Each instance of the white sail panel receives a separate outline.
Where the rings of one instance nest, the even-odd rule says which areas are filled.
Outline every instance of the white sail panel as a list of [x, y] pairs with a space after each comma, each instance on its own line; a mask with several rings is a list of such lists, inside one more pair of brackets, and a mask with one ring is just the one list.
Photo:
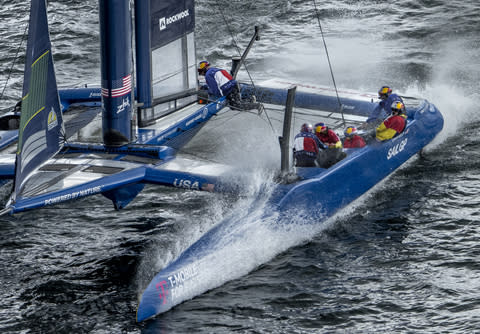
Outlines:
[[153, 95], [154, 99], [165, 97], [183, 92], [192, 89], [196, 89], [196, 81], [195, 62], [194, 33], [190, 33], [189, 35], [173, 41], [166, 45], [152, 51], [152, 77]]

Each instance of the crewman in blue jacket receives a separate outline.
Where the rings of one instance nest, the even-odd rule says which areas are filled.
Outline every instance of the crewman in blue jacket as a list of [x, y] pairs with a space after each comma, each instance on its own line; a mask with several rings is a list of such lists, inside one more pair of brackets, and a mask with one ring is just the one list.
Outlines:
[[379, 103], [375, 108], [370, 114], [366, 121], [367, 122], [366, 126], [368, 127], [372, 126], [376, 126], [385, 120], [391, 113], [391, 106], [393, 102], [398, 101], [403, 103], [401, 97], [394, 93], [392, 93], [392, 89], [388, 86], [383, 86], [378, 92], [378, 96], [381, 101]]
[[198, 71], [199, 75], [205, 76], [206, 84], [207, 84], [209, 97], [211, 100], [215, 100], [225, 95], [229, 101], [234, 102], [240, 102], [240, 98], [238, 89], [237, 82], [226, 70], [213, 67], [210, 67], [209, 61], [201, 61], [199, 64]]
[[208, 89], [208, 94], [209, 100], [216, 100], [222, 96], [226, 96], [230, 106], [238, 110], [244, 110], [257, 109], [260, 114], [264, 108], [261, 103], [257, 102], [255, 96], [251, 96], [247, 99], [242, 100], [237, 81], [232, 76], [230, 73], [223, 69], [211, 67], [208, 61], [200, 61], [198, 68], [199, 75], [205, 76], [206, 86], [202, 88]]

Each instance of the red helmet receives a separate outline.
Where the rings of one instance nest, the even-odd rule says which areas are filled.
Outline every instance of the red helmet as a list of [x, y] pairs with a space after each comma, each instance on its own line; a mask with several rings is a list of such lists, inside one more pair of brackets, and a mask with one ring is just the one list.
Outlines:
[[388, 98], [388, 96], [392, 93], [392, 89], [391, 88], [387, 86], [383, 86], [378, 92], [379, 98], [383, 100]]
[[303, 123], [305, 124], [302, 124], [301, 128], [301, 132], [304, 133], [313, 133], [313, 129], [312, 125], [308, 123]]

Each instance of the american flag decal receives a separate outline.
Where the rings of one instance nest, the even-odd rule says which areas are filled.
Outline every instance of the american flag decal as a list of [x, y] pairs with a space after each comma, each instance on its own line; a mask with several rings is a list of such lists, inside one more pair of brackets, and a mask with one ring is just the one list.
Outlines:
[[213, 192], [214, 190], [215, 185], [214, 184], [204, 183], [206, 184], [202, 184], [201, 188], [204, 192], [205, 191]]
[[101, 91], [102, 96], [107, 97], [119, 97], [127, 94], [131, 92], [132, 86], [132, 75], [130, 74], [121, 79], [112, 81], [112, 89], [103, 88], [102, 86]]

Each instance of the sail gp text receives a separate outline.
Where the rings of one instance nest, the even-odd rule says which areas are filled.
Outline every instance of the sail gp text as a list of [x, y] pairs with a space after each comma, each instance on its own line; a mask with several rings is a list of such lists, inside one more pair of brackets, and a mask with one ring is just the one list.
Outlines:
[[407, 143], [407, 138], [405, 138], [405, 139], [395, 145], [388, 150], [387, 156], [387, 160], [388, 160], [395, 156], [399, 153], [403, 151]]

